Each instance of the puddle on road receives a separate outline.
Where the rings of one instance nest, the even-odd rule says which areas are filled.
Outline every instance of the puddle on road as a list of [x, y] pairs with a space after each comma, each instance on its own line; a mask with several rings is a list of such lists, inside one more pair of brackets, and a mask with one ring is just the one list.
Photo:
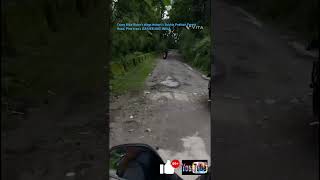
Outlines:
[[179, 82], [175, 81], [171, 76], [167, 76], [166, 80], [165, 80], [159, 83], [161, 84], [168, 87], [173, 88], [175, 88], [179, 86], [180, 85]]
[[[179, 152], [172, 151], [163, 149], [159, 149], [158, 152], [165, 163], [167, 159], [168, 160], [178, 159], [181, 163], [181, 160], [208, 160], [209, 167], [210, 165], [211, 167], [210, 157], [206, 149], [206, 146], [204, 140], [200, 137], [198, 136], [198, 132], [193, 135], [194, 136], [189, 136], [182, 138], [181, 139], [181, 140], [183, 144], [183, 150]], [[181, 173], [181, 167], [175, 170], [175, 172], [181, 177], [186, 180], [193, 180], [197, 178], [199, 176], [182, 176]]]

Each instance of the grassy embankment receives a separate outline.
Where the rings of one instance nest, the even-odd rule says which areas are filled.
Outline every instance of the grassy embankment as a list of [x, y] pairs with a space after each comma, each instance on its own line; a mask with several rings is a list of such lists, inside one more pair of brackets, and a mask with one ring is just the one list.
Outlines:
[[145, 84], [145, 81], [148, 76], [152, 71], [156, 64], [156, 53], [145, 53], [147, 54], [143, 54], [136, 56], [133, 55], [133, 58], [135, 58], [137, 62], [135, 63], [134, 64], [132, 60], [130, 64], [129, 62], [126, 67], [128, 70], [126, 71], [121, 64], [111, 64], [112, 79], [110, 81], [111, 89], [111, 93], [116, 95], [125, 93], [131, 91], [137, 91], [142, 90]]

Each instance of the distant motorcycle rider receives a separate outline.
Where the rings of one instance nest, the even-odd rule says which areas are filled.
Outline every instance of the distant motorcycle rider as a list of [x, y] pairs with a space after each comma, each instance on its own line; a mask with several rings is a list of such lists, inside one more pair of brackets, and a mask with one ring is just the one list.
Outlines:
[[168, 55], [168, 49], [166, 48], [162, 51], [164, 51], [163, 54], [163, 59], [166, 59]]
[[163, 54], [163, 59], [166, 59], [168, 55], [168, 38], [166, 34], [163, 34], [163, 36], [159, 46], [160, 46], [161, 51]]

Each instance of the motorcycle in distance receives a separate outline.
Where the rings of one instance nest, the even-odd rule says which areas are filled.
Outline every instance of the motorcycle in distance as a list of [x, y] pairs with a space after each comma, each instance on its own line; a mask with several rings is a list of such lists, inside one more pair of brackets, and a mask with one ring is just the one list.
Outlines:
[[[183, 180], [176, 173], [170, 174], [161, 174], [159, 168], [161, 164], [165, 164], [161, 157], [159, 155], [156, 150], [154, 150], [151, 146], [144, 144], [125, 144], [112, 147], [109, 152], [109, 179], [112, 180]], [[211, 180], [210, 173], [210, 167], [208, 173], [200, 176], [195, 180]]]
[[163, 55], [163, 59], [166, 59], [168, 55], [168, 50], [166, 50], [168, 49], [164, 50]]

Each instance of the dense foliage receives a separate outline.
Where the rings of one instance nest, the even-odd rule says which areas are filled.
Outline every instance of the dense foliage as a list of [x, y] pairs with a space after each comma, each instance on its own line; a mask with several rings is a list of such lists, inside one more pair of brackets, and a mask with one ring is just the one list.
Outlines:
[[175, 32], [177, 35], [177, 41], [176, 46], [180, 51], [188, 63], [189, 63], [202, 71], [207, 73], [210, 72], [210, 35], [208, 26], [210, 17], [209, 0], [175, 0], [169, 13], [169, 21], [172, 23], [194, 23], [204, 28], [194, 29], [190, 28], [188, 29], [183, 27], [177, 28]]
[[114, 0], [112, 6], [113, 13], [112, 16], [112, 25], [113, 27], [111, 31], [112, 35], [112, 63], [115, 66], [111, 66], [113, 72], [114, 68], [120, 64], [123, 66], [124, 71], [128, 71], [128, 64], [136, 64], [135, 59], [141, 60], [141, 54], [159, 50], [159, 43], [161, 39], [161, 31], [117, 31], [117, 23], [161, 23], [162, 21], [165, 5], [170, 1], [154, 0]]

